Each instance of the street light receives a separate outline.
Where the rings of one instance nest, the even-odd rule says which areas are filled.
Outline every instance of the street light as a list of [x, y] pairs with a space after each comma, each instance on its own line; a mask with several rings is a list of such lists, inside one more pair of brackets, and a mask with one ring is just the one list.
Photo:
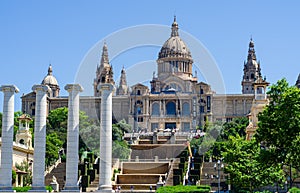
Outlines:
[[222, 165], [220, 160], [218, 160], [217, 163], [214, 164], [214, 169], [218, 171], [217, 180], [218, 178], [218, 193], [220, 193], [220, 170], [224, 168], [224, 164], [222, 162]]

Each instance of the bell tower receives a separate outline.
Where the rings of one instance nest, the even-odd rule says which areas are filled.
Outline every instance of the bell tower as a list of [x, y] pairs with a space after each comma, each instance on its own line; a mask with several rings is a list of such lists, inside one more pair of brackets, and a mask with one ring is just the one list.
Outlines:
[[[246, 140], [251, 140], [251, 139], [255, 133], [257, 128], [258, 128], [258, 114], [263, 111], [264, 107], [269, 103], [269, 101], [267, 97], [267, 92], [266, 92], [268, 84], [270, 83], [260, 77], [254, 82], [253, 86], [254, 88], [254, 98], [252, 102], [252, 105], [250, 114], [248, 116], [249, 120], [249, 124], [246, 128]], [[262, 92], [257, 92], [260, 91]]]
[[100, 66], [97, 66], [96, 74], [96, 78], [94, 80], [94, 96], [99, 97], [101, 96], [97, 88], [98, 84], [103, 83], [110, 83], [115, 84], [114, 80], [113, 79], [113, 69], [111, 65], [109, 63], [108, 53], [108, 49], [106, 43], [104, 43], [102, 51], [102, 54], [100, 62]]
[[19, 130], [17, 131], [16, 138], [16, 142], [23, 145], [27, 146], [30, 149], [32, 149], [32, 135], [29, 129], [29, 123], [32, 119], [27, 114], [23, 114], [18, 118], [19, 122]]
[[[247, 61], [245, 62], [244, 63], [244, 67], [243, 72], [244, 70], [243, 78], [241, 83], [242, 87], [242, 94], [253, 94], [255, 93], [253, 83], [259, 78], [261, 78], [261, 71], [260, 64], [259, 60], [257, 63], [257, 60], [254, 47], [254, 43], [252, 39], [251, 37], [249, 45]], [[258, 91], [259, 93], [262, 91], [260, 87]]]

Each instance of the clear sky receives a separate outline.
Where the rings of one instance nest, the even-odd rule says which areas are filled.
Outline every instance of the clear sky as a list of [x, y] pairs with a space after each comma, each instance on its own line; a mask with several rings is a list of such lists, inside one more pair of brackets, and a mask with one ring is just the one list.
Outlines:
[[[294, 85], [300, 72], [299, 58], [300, 30], [299, 20], [300, 16], [300, 1], [279, 1], [274, 0], [264, 1], [259, 0], [245, 1], [196, 1], [160, 0], [142, 1], [138, 0], [118, 1], [111, 0], [107, 1], [92, 0], [88, 1], [61, 0], [41, 1], [26, 1], [2, 0], [0, 4], [0, 84], [15, 84], [20, 90], [15, 99], [15, 110], [21, 110], [21, 94], [31, 92], [31, 87], [35, 84], [40, 84], [46, 74], [50, 62], [53, 67], [53, 73], [61, 86], [61, 95], [67, 95], [63, 88], [66, 84], [74, 82], [81, 64], [88, 52], [98, 43], [107, 38], [109, 51], [118, 45], [109, 42], [109, 36], [122, 29], [147, 24], [170, 26], [173, 20], [173, 16], [177, 15], [177, 21], [182, 32], [187, 32], [193, 37], [199, 40], [212, 56], [221, 72], [227, 93], [241, 94], [241, 81], [243, 70], [243, 63], [247, 56], [248, 45], [251, 35], [254, 41], [257, 57], [261, 63], [262, 73], [271, 84], [284, 77]], [[130, 67], [136, 64], [147, 65], [145, 61], [156, 61], [160, 47], [157, 44], [136, 50], [130, 50], [113, 58], [111, 62], [115, 71], [115, 78], [117, 83], [120, 70], [123, 66], [130, 71]], [[0, 110], [2, 113], [3, 93], [0, 93]], [[200, 53], [191, 49], [193, 58]], [[140, 33], [139, 36], [147, 39], [147, 33]], [[164, 41], [168, 38], [169, 33], [163, 36]], [[89, 88], [85, 88], [86, 91], [92, 88], [92, 81]], [[98, 59], [102, 51], [99, 48]], [[95, 71], [97, 63], [93, 67], [92, 71]], [[87, 77], [92, 80], [94, 75]], [[148, 72], [152, 77], [152, 71]]]

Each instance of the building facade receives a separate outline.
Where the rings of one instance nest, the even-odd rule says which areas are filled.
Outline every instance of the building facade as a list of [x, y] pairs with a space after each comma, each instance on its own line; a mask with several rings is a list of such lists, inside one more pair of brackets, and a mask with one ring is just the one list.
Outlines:
[[[114, 120], [118, 120], [125, 119], [128, 123], [132, 125], [135, 131], [142, 130], [152, 131], [158, 129], [177, 129], [180, 131], [188, 131], [198, 128], [202, 128], [205, 122], [230, 121], [234, 118], [239, 117], [243, 117], [250, 113], [255, 91], [254, 90], [253, 84], [257, 79], [262, 78], [260, 64], [256, 58], [253, 39], [250, 40], [247, 61], [244, 62], [244, 66], [241, 83], [242, 87], [242, 94], [218, 94], [212, 90], [210, 85], [204, 82], [198, 80], [196, 76], [192, 74], [193, 64], [193, 58], [188, 46], [180, 37], [178, 24], [175, 17], [171, 27], [171, 34], [159, 51], [157, 61], [157, 71], [150, 82], [150, 89], [148, 86], [138, 83], [129, 87], [126, 80], [126, 72], [123, 67], [120, 79], [113, 97], [113, 112]], [[93, 83], [94, 87], [94, 96], [80, 98], [80, 110], [85, 111], [90, 118], [99, 119], [101, 95], [97, 89], [98, 84], [105, 82], [111, 82], [115, 84], [113, 76], [113, 69], [109, 62], [108, 50], [108, 46], [104, 44], [100, 61], [96, 69], [96, 75]], [[50, 64], [47, 75], [42, 82], [42, 84], [49, 85], [52, 91], [48, 97], [48, 111], [59, 107], [68, 106], [68, 100], [67, 96], [59, 96], [59, 85], [57, 79], [53, 76], [52, 67]], [[35, 116], [35, 93], [32, 92], [22, 96], [22, 112]], [[258, 94], [263, 91], [257, 90]]]

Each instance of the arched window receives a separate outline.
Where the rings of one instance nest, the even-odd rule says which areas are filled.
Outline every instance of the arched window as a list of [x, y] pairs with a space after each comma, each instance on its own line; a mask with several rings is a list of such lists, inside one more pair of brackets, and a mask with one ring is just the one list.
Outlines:
[[190, 114], [190, 107], [189, 103], [185, 102], [186, 103], [183, 103], [182, 111], [182, 115], [185, 116], [189, 116]]
[[158, 116], [160, 114], [159, 105], [158, 103], [153, 103], [152, 106], [152, 115], [157, 115]]
[[24, 139], [20, 139], [19, 143], [24, 145], [25, 144]]
[[176, 106], [175, 102], [168, 102], [166, 105], [166, 114], [169, 115], [176, 115]]

